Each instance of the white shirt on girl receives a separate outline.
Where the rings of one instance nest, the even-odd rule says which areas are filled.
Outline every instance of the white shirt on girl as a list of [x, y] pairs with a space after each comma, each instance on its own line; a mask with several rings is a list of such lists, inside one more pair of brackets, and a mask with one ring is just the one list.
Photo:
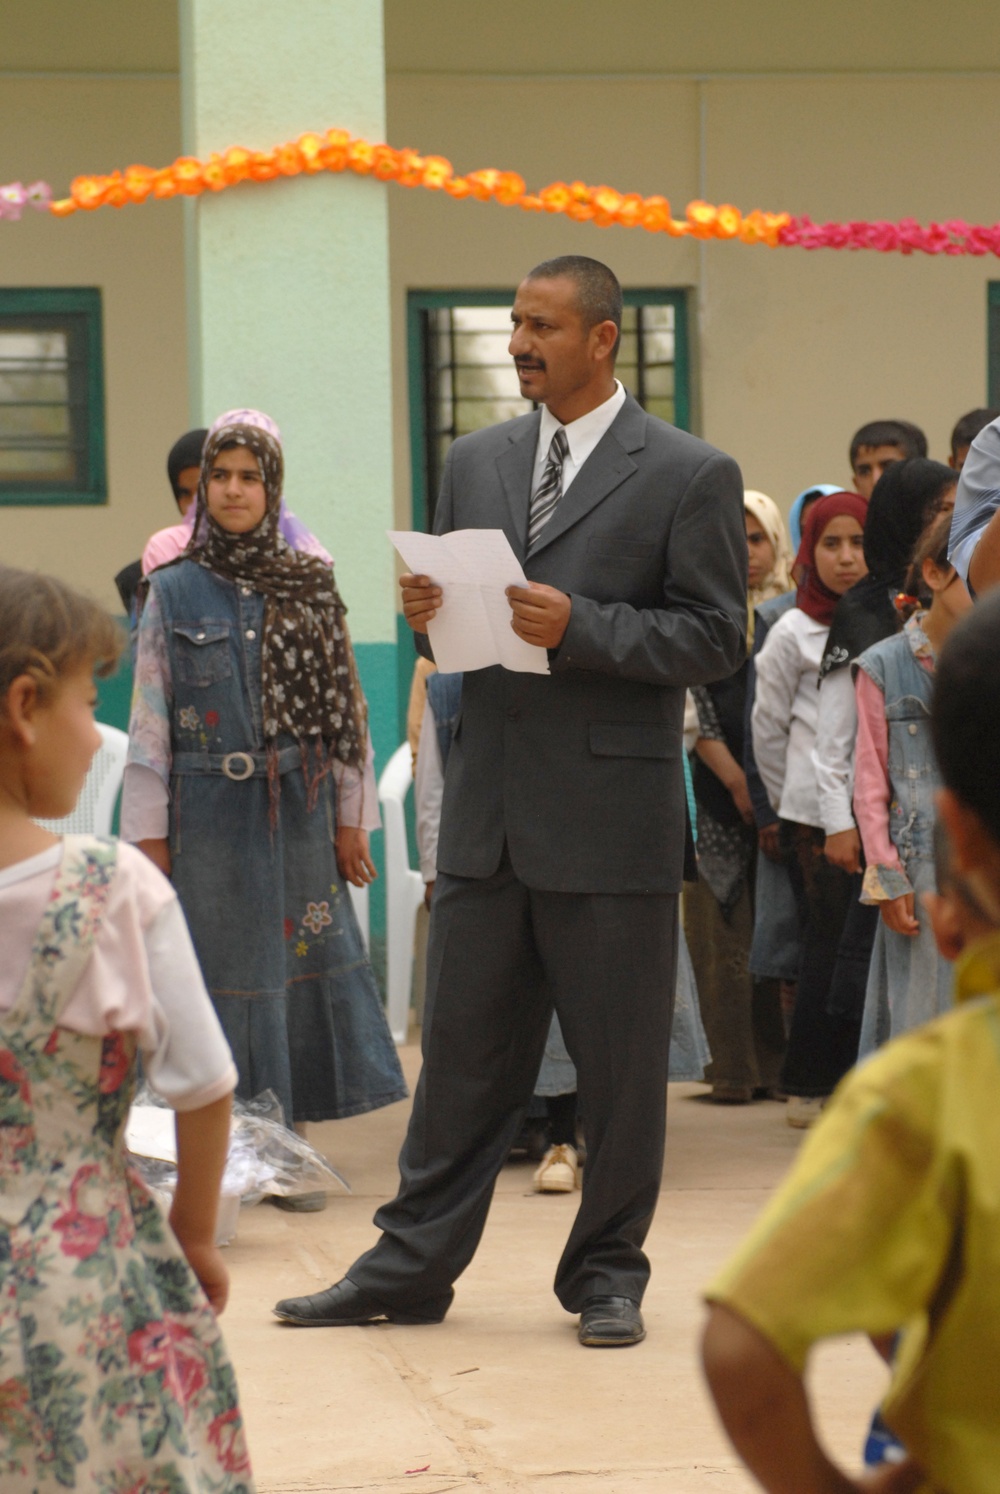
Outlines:
[[756, 692], [752, 718], [753, 747], [758, 769], [773, 808], [782, 819], [821, 828], [818, 786], [812, 757], [819, 715], [818, 672], [830, 628], [794, 606], [773, 625], [756, 660]]
[[[76, 988], [62, 1011], [59, 1026], [80, 1034], [99, 1038], [116, 1032], [135, 1033], [150, 1087], [176, 1111], [194, 1110], [216, 1101], [236, 1089], [237, 1072], [202, 977], [184, 917], [173, 888], [146, 856], [127, 844], [118, 845], [118, 867], [91, 953]], [[26, 976], [34, 941], [53, 888], [63, 851], [62, 843], [0, 871], [0, 925], [3, 929], [4, 958], [0, 964], [0, 1022], [18, 999]]]

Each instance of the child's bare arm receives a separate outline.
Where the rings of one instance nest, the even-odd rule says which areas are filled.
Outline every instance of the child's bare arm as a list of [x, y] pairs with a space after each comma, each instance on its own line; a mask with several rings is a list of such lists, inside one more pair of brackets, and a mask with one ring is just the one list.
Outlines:
[[168, 838], [160, 839], [146, 839], [138, 842], [138, 847], [166, 877], [170, 877], [172, 870], [172, 861]]
[[769, 1494], [857, 1494], [861, 1490], [881, 1490], [885, 1494], [907, 1494], [920, 1488], [920, 1474], [911, 1464], [892, 1469], [892, 1481], [882, 1476], [867, 1482], [854, 1481], [836, 1467], [825, 1454], [816, 1437], [803, 1381], [754, 1327], [726, 1307], [713, 1304], [703, 1340], [703, 1366], [725, 1430], [743, 1460]]
[[227, 1095], [211, 1104], [175, 1115], [178, 1161], [178, 1181], [170, 1217], [171, 1225], [216, 1314], [223, 1312], [228, 1296], [228, 1273], [215, 1242], [215, 1237], [220, 1188], [228, 1149], [231, 1096]]

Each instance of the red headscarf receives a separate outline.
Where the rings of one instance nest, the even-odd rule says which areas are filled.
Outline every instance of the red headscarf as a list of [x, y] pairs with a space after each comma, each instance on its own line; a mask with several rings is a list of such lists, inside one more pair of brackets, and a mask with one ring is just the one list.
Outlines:
[[796, 606], [819, 623], [829, 627], [840, 595], [829, 588], [819, 579], [815, 563], [815, 551], [823, 532], [834, 519], [845, 515], [856, 519], [863, 529], [868, 505], [866, 499], [860, 495], [843, 491], [820, 498], [814, 502], [807, 514], [799, 550], [795, 562], [795, 574], [800, 577], [797, 589]]

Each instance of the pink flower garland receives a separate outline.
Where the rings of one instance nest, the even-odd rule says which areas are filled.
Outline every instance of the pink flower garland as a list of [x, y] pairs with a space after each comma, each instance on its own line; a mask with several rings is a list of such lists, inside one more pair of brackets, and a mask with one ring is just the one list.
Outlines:
[[40, 211], [48, 211], [52, 197], [51, 187], [46, 182], [38, 181], [26, 187], [20, 182], [14, 182], [0, 187], [0, 219], [19, 220], [24, 206], [31, 206]]
[[820, 225], [814, 224], [808, 215], [800, 215], [780, 230], [778, 237], [782, 245], [806, 248], [869, 249], [884, 253], [897, 252], [907, 255], [914, 253], [981, 256], [991, 253], [1000, 256], [1000, 224], [990, 226], [970, 225], [963, 220], [953, 219], [940, 223], [932, 222], [924, 228], [910, 217], [897, 222], [879, 221], [828, 222]]

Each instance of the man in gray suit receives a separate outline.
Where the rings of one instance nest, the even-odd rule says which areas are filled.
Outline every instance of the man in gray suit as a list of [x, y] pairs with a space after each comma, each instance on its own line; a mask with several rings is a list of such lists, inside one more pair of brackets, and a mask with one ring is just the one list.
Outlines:
[[[646, 414], [613, 377], [623, 298], [614, 274], [596, 261], [572, 255], [537, 266], [516, 291], [511, 348], [523, 392], [540, 410], [456, 441], [449, 452], [435, 524], [438, 533], [469, 527], [503, 528], [530, 583], [508, 591], [514, 632], [549, 651], [551, 675], [520, 674], [495, 667], [465, 674], [461, 712], [447, 766], [429, 946], [422, 1071], [401, 1158], [399, 1195], [374, 1216], [383, 1236], [330, 1290], [277, 1304], [281, 1319], [301, 1326], [441, 1321], [481, 1236], [494, 1186], [532, 1092], [554, 1004], [576, 1069], [587, 1151], [580, 1208], [557, 1271], [554, 1289], [566, 1310], [581, 1313], [578, 1336], [586, 1346], [623, 1346], [645, 1336], [639, 1307], [650, 1271], [643, 1246], [659, 1193], [665, 1132], [666, 1089], [685, 822], [681, 752], [685, 688], [731, 675], [745, 655], [747, 553], [740, 472], [730, 457]], [[442, 593], [425, 576], [402, 577], [404, 611], [422, 651]]]

